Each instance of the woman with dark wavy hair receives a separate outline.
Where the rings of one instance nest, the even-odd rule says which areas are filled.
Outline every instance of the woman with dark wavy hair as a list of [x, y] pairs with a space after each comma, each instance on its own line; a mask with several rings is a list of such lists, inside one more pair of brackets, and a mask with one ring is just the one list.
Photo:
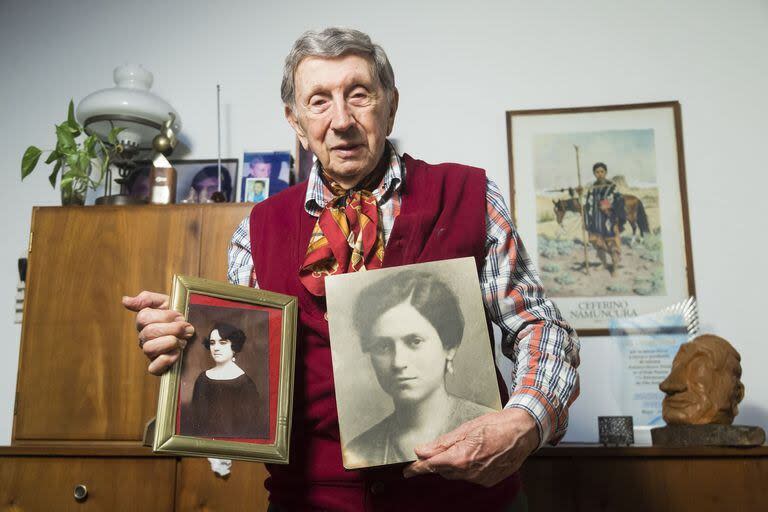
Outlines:
[[195, 382], [186, 422], [181, 434], [209, 437], [250, 438], [266, 438], [268, 434], [268, 412], [259, 409], [259, 392], [254, 382], [236, 362], [236, 355], [242, 350], [247, 338], [243, 331], [227, 323], [217, 322], [203, 341], [215, 364], [212, 368], [200, 373]]
[[468, 421], [493, 409], [449, 393], [445, 383], [446, 375], [454, 371], [453, 361], [464, 334], [464, 318], [457, 298], [448, 286], [433, 275], [421, 272], [404, 272], [389, 278], [380, 280], [364, 290], [356, 302], [355, 325], [364, 352], [368, 354], [380, 386], [392, 399], [395, 409], [392, 414], [345, 445], [345, 458], [360, 466], [383, 465], [415, 459], [413, 447], [430, 441]]

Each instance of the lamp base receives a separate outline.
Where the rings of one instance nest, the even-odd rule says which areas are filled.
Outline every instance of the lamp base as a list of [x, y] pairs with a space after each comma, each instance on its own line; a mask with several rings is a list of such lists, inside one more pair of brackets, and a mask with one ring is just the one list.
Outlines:
[[107, 195], [99, 197], [95, 199], [95, 205], [130, 205], [147, 204], [146, 200], [135, 198], [127, 195], [121, 194], [114, 195]]

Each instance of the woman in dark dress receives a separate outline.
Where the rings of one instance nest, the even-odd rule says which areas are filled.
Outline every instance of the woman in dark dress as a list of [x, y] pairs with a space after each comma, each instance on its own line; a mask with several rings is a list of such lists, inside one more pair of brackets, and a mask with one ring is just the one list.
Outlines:
[[219, 438], [237, 438], [258, 439], [268, 437], [268, 411], [260, 409], [259, 393], [255, 384], [236, 362], [236, 354], [242, 350], [246, 337], [242, 330], [225, 323], [216, 323], [202, 343], [209, 350], [215, 366], [201, 373], [196, 379], [183, 434]]

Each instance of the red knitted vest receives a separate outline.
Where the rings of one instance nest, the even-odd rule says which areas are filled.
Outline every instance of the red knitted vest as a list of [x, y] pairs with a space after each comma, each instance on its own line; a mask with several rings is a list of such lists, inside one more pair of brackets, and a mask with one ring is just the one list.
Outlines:
[[[304, 206], [307, 185], [305, 181], [253, 207], [250, 219], [251, 248], [257, 280], [262, 289], [298, 296], [299, 306], [290, 461], [289, 465], [268, 465], [271, 476], [266, 482], [271, 501], [288, 510], [476, 510], [491, 511], [511, 502], [521, 486], [517, 474], [490, 489], [466, 482], [447, 481], [436, 475], [402, 479], [402, 466], [356, 471], [345, 471], [342, 464], [325, 299], [314, 297], [305, 290], [298, 279], [298, 271], [303, 261], [316, 218], [306, 213]], [[455, 164], [431, 165], [404, 155], [405, 181], [401, 190], [402, 204], [385, 250], [384, 267], [470, 256], [475, 257], [479, 273], [485, 257], [486, 180], [484, 171]], [[497, 369], [503, 404], [507, 398], [507, 391]]]

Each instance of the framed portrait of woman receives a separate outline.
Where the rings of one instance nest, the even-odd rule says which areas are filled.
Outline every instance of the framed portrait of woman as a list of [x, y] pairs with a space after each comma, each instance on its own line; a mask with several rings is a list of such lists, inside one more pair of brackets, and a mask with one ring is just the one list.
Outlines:
[[185, 317], [195, 328], [195, 336], [189, 340], [176, 364], [162, 377], [153, 449], [157, 452], [250, 460], [273, 463], [288, 463], [296, 324], [296, 297], [188, 276], [174, 276], [171, 298], [173, 309]]
[[407, 462], [416, 459], [414, 447], [431, 441], [470, 420], [501, 408], [500, 396], [476, 266], [473, 258], [463, 258], [327, 277], [326, 282], [331, 347], [344, 468], [355, 469]]

